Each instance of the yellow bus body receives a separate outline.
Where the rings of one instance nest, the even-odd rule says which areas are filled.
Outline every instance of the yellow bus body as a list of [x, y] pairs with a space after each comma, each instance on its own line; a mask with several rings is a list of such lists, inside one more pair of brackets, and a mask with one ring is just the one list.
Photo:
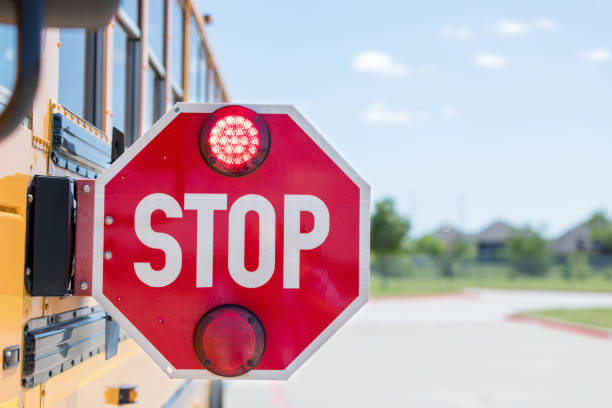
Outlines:
[[[51, 159], [52, 148], [51, 119], [53, 112], [61, 112], [86, 131], [109, 144], [113, 126], [113, 28], [122, 16], [115, 16], [102, 31], [104, 39], [103, 88], [103, 118], [97, 127], [62, 106], [58, 100], [59, 78], [60, 28], [46, 28], [43, 33], [42, 66], [38, 89], [29, 120], [0, 142], [0, 351], [12, 346], [19, 345], [21, 353], [19, 366], [0, 370], [0, 408], [27, 407], [92, 407], [105, 406], [105, 393], [109, 388], [124, 384], [133, 384], [138, 397], [134, 406], [151, 407], [162, 406], [181, 389], [185, 389], [185, 380], [170, 380], [132, 339], [119, 342], [117, 355], [106, 361], [104, 351], [31, 388], [22, 386], [22, 370], [24, 343], [24, 326], [32, 319], [56, 314], [96, 303], [93, 298], [72, 296], [58, 297], [32, 297], [27, 294], [24, 283], [26, 227], [27, 189], [33, 176], [51, 174], [80, 178], [78, 174], [54, 165]], [[163, 0], [165, 19], [164, 39], [166, 50], [171, 49], [171, 31], [173, 22], [170, 11], [173, 2], [177, 2], [183, 13], [183, 83], [179, 84], [178, 99], [176, 83], [172, 84], [168, 68], [172, 66], [168, 55], [163, 56], [164, 74], [162, 111], [168, 110], [178, 100], [191, 101], [189, 81], [194, 79], [189, 69], [191, 47], [189, 43], [195, 29], [200, 37], [207, 79], [206, 102], [227, 102], [228, 96], [206, 41], [205, 19], [190, 0]], [[136, 138], [145, 131], [145, 102], [147, 98], [147, 71], [152, 60], [147, 39], [149, 7], [161, 3], [148, 0], [139, 0], [141, 42], [138, 69], [138, 111], [136, 117]], [[194, 406], [206, 407], [208, 382], [201, 382], [191, 385], [198, 402]], [[211, 97], [208, 87], [213, 89]]]

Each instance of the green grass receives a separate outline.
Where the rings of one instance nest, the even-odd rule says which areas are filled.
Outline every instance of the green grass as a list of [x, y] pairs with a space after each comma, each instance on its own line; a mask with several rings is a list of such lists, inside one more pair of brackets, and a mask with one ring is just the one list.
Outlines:
[[512, 278], [514, 271], [508, 263], [502, 262], [473, 262], [455, 265], [452, 270], [455, 276], [451, 279], [440, 277], [440, 269], [435, 263], [422, 258], [398, 257], [389, 259], [389, 271], [395, 276], [384, 281], [377, 272], [377, 263], [375, 259], [372, 264], [371, 296], [406, 296], [415, 295], [459, 292], [467, 288], [487, 288], [529, 290], [555, 290], [612, 292], [612, 269], [606, 269], [592, 270], [591, 274], [581, 278], [567, 279], [563, 277], [564, 267], [561, 263], [552, 265], [544, 277], [531, 277], [519, 276]]
[[399, 279], [395, 278], [384, 280], [377, 276], [372, 276], [370, 288], [370, 292], [372, 296], [397, 296], [420, 295], [457, 292], [463, 290], [464, 286], [459, 285], [455, 282], [447, 280], [432, 278]]
[[370, 292], [372, 296], [405, 296], [423, 294], [446, 293], [458, 292], [468, 288], [478, 287], [504, 289], [527, 290], [554, 290], [587, 291], [612, 292], [612, 280], [599, 276], [595, 276], [580, 280], [567, 280], [558, 276], [549, 276], [538, 278], [527, 278], [523, 277], [512, 279], [503, 274], [492, 273], [490, 274], [472, 274], [451, 279], [429, 276], [418, 276], [395, 278], [391, 278], [385, 281], [376, 275], [372, 276]]
[[575, 323], [582, 325], [598, 327], [608, 329], [612, 329], [612, 309], [582, 309], [574, 310], [556, 309], [554, 310], [547, 310], [522, 313], [522, 315], [546, 319], [561, 320], [570, 323]]

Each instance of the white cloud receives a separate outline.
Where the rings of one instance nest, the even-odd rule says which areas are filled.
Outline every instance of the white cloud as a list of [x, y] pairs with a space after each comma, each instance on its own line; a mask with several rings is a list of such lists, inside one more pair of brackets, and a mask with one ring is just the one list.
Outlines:
[[451, 119], [457, 118], [459, 115], [457, 110], [454, 106], [450, 105], [448, 105], [444, 107], [442, 111], [444, 117]]
[[447, 26], [442, 29], [441, 33], [444, 37], [448, 38], [464, 40], [471, 38], [471, 31], [466, 27]]
[[609, 50], [605, 48], [599, 48], [593, 49], [585, 52], [584, 57], [589, 61], [595, 63], [606, 62], [611, 59], [611, 54]]
[[409, 111], [400, 110], [394, 111], [388, 110], [383, 102], [378, 101], [374, 103], [363, 112], [363, 120], [369, 123], [388, 124], [392, 124], [411, 123], [413, 119], [413, 115]]
[[536, 30], [549, 31], [553, 31], [557, 29], [558, 29], [558, 24], [555, 20], [548, 18], [543, 18], [537, 20], [532, 23], [532, 28]]
[[527, 34], [530, 30], [529, 26], [525, 23], [519, 21], [509, 20], [499, 20], [496, 24], [496, 29], [500, 34], [508, 36], [519, 36]]
[[530, 23], [516, 20], [502, 19], [497, 21], [495, 26], [498, 33], [507, 36], [523, 36], [534, 30], [539, 31], [553, 31], [559, 28], [556, 21], [550, 18], [541, 18]]
[[474, 65], [485, 68], [500, 68], [504, 67], [507, 63], [507, 57], [503, 55], [499, 54], [480, 53], [474, 57]]
[[355, 71], [372, 73], [385, 76], [403, 76], [408, 74], [408, 68], [404, 65], [393, 60], [393, 58], [387, 54], [377, 51], [365, 51], [355, 56], [352, 61], [352, 66]]

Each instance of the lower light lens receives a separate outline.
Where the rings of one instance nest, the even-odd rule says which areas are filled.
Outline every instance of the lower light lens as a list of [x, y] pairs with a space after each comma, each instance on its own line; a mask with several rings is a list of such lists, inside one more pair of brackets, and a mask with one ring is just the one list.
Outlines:
[[241, 375], [257, 366], [264, 352], [266, 342], [264, 329], [258, 318], [250, 311], [243, 307], [235, 305], [222, 305], [206, 313], [197, 325], [194, 336], [194, 348], [198, 358], [205, 368], [218, 375], [230, 377]]

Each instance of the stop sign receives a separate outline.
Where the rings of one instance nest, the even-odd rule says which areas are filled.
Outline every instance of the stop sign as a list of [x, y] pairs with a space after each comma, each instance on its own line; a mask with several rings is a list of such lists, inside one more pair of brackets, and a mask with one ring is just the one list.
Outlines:
[[93, 262], [92, 293], [108, 312], [171, 377], [208, 378], [217, 375], [256, 379], [287, 379], [369, 299], [369, 186], [292, 106], [260, 105], [237, 106], [178, 103], [95, 181]]

